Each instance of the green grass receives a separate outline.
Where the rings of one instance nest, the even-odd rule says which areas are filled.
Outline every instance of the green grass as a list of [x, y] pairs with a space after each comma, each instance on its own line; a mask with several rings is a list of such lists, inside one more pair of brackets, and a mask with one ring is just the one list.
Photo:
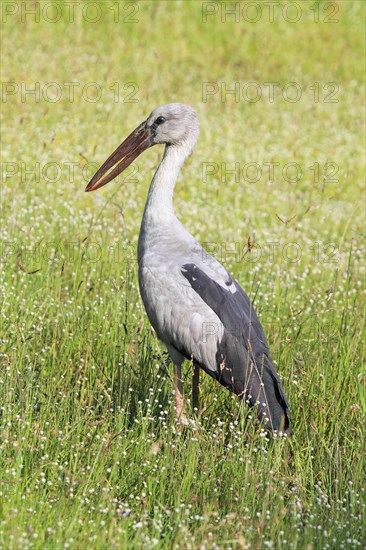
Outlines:
[[[21, 7], [3, 23], [2, 83], [17, 82], [20, 91], [7, 97], [2, 109], [3, 208], [1, 288], [3, 293], [1, 395], [0, 547], [5, 549], [114, 548], [253, 548], [330, 549], [363, 548], [366, 542], [365, 493], [365, 426], [366, 422], [364, 208], [364, 3], [338, 0], [338, 23], [314, 22], [311, 6], [318, 5], [323, 20], [327, 2], [297, 2], [303, 11], [300, 22], [288, 23], [278, 14], [272, 24], [264, 15], [257, 23], [222, 21], [219, 14], [202, 23], [202, 2], [139, 2], [138, 22], [113, 22], [112, 2], [101, 3], [103, 18], [95, 24], [81, 18], [82, 1], [71, 24], [64, 9], [58, 23], [21, 17]], [[196, 108], [201, 124], [201, 137], [178, 182], [175, 203], [181, 221], [224, 263], [255, 302], [292, 408], [294, 438], [283, 440], [268, 438], [250, 411], [206, 375], [201, 376], [201, 417], [182, 432], [175, 425], [171, 364], [150, 327], [139, 296], [136, 268], [136, 242], [148, 185], [163, 150], [157, 146], [136, 161], [136, 174], [87, 196], [83, 190], [95, 167], [87, 163], [101, 163], [128, 133], [158, 105], [173, 101], [187, 102]], [[235, 84], [278, 82], [273, 104], [266, 94], [254, 104], [229, 94], [223, 103], [218, 93], [202, 101], [203, 82]], [[221, 162], [232, 170], [234, 163], [257, 163], [263, 171], [256, 183], [223, 172]], [[283, 100], [281, 91], [289, 82], [297, 82], [303, 93], [298, 103]], [[81, 92], [91, 82], [99, 83], [103, 94], [98, 101], [86, 101]], [[59, 84], [64, 95], [54, 103], [41, 95], [50, 81]], [[281, 172], [288, 162], [297, 162], [303, 174], [292, 184]], [[338, 85], [337, 103], [324, 103], [327, 82]], [[30, 88], [39, 81], [40, 101], [21, 93], [21, 84]], [[66, 82], [79, 82], [73, 102], [68, 100]], [[218, 163], [216, 174], [203, 178], [204, 163]], [[280, 163], [271, 182], [266, 171], [266, 162]], [[336, 181], [329, 181], [326, 161], [337, 167]], [[185, 391], [190, 394], [190, 365], [185, 366]], [[133, 90], [137, 90], [134, 104], [122, 101]], [[321, 101], [314, 102], [314, 85], [318, 81]], [[113, 101], [117, 81], [120, 87], [120, 102]], [[314, 163], [320, 163], [319, 179], [314, 176]], [[248, 237], [255, 247], [247, 252]], [[69, 163], [76, 162], [72, 178]], [[36, 168], [35, 176], [24, 172]]]

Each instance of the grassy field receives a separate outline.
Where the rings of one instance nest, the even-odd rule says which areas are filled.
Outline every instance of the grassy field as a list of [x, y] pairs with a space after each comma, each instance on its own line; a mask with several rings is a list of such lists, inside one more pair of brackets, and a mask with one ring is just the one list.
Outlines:
[[[185, 548], [190, 549], [335, 549], [366, 548], [366, 440], [365, 308], [364, 149], [365, 5], [360, 1], [278, 3], [271, 12], [265, 3], [176, 2], [80, 2], [72, 9], [61, 2], [2, 2], [2, 200], [3, 208], [1, 285], [3, 297], [1, 374], [0, 545], [4, 550], [33, 549]], [[195, 106], [201, 123], [201, 137], [177, 184], [175, 203], [179, 217], [196, 237], [233, 273], [254, 301], [291, 405], [294, 438], [283, 440], [268, 438], [252, 413], [206, 375], [201, 376], [201, 416], [182, 432], [177, 428], [174, 415], [173, 370], [144, 313], [137, 282], [136, 243], [148, 186], [163, 149], [158, 146], [146, 152], [120, 180], [87, 196], [83, 191], [89, 178], [126, 135], [158, 105], [177, 101]], [[190, 389], [190, 364], [184, 370], [187, 397]]]

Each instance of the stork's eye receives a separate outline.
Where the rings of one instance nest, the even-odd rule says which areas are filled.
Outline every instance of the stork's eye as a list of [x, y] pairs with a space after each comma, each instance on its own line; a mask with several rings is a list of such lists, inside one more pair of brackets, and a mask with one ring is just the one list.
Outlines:
[[155, 120], [155, 124], [159, 125], [165, 122], [165, 120], [166, 120], [164, 116], [160, 116]]

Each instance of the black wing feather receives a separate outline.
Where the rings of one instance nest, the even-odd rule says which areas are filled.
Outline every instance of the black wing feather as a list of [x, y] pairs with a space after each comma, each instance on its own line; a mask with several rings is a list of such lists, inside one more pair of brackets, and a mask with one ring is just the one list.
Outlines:
[[[220, 383], [247, 401], [250, 406], [258, 405], [258, 416], [270, 430], [277, 430], [282, 432], [291, 433], [289, 426], [289, 406], [282, 386], [271, 359], [268, 345], [261, 325], [254, 309], [248, 297], [235, 280], [228, 275], [227, 285], [235, 285], [235, 293], [224, 288], [211, 278], [195, 264], [185, 264], [182, 268], [182, 273], [194, 290], [201, 298], [216, 314], [220, 319], [224, 327], [224, 333], [216, 354], [217, 368], [216, 377]], [[200, 365], [207, 373], [212, 374], [204, 365]]]

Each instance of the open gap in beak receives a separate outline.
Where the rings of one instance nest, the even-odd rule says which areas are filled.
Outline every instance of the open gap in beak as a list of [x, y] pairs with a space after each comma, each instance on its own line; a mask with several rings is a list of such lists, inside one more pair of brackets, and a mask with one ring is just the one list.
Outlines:
[[144, 151], [148, 148], [153, 145], [153, 139], [154, 135], [151, 129], [146, 126], [146, 122], [144, 122], [134, 130], [119, 146], [104, 163], [95, 174], [88, 184], [85, 190], [87, 192], [93, 191], [105, 185], [117, 176], [124, 170]]

